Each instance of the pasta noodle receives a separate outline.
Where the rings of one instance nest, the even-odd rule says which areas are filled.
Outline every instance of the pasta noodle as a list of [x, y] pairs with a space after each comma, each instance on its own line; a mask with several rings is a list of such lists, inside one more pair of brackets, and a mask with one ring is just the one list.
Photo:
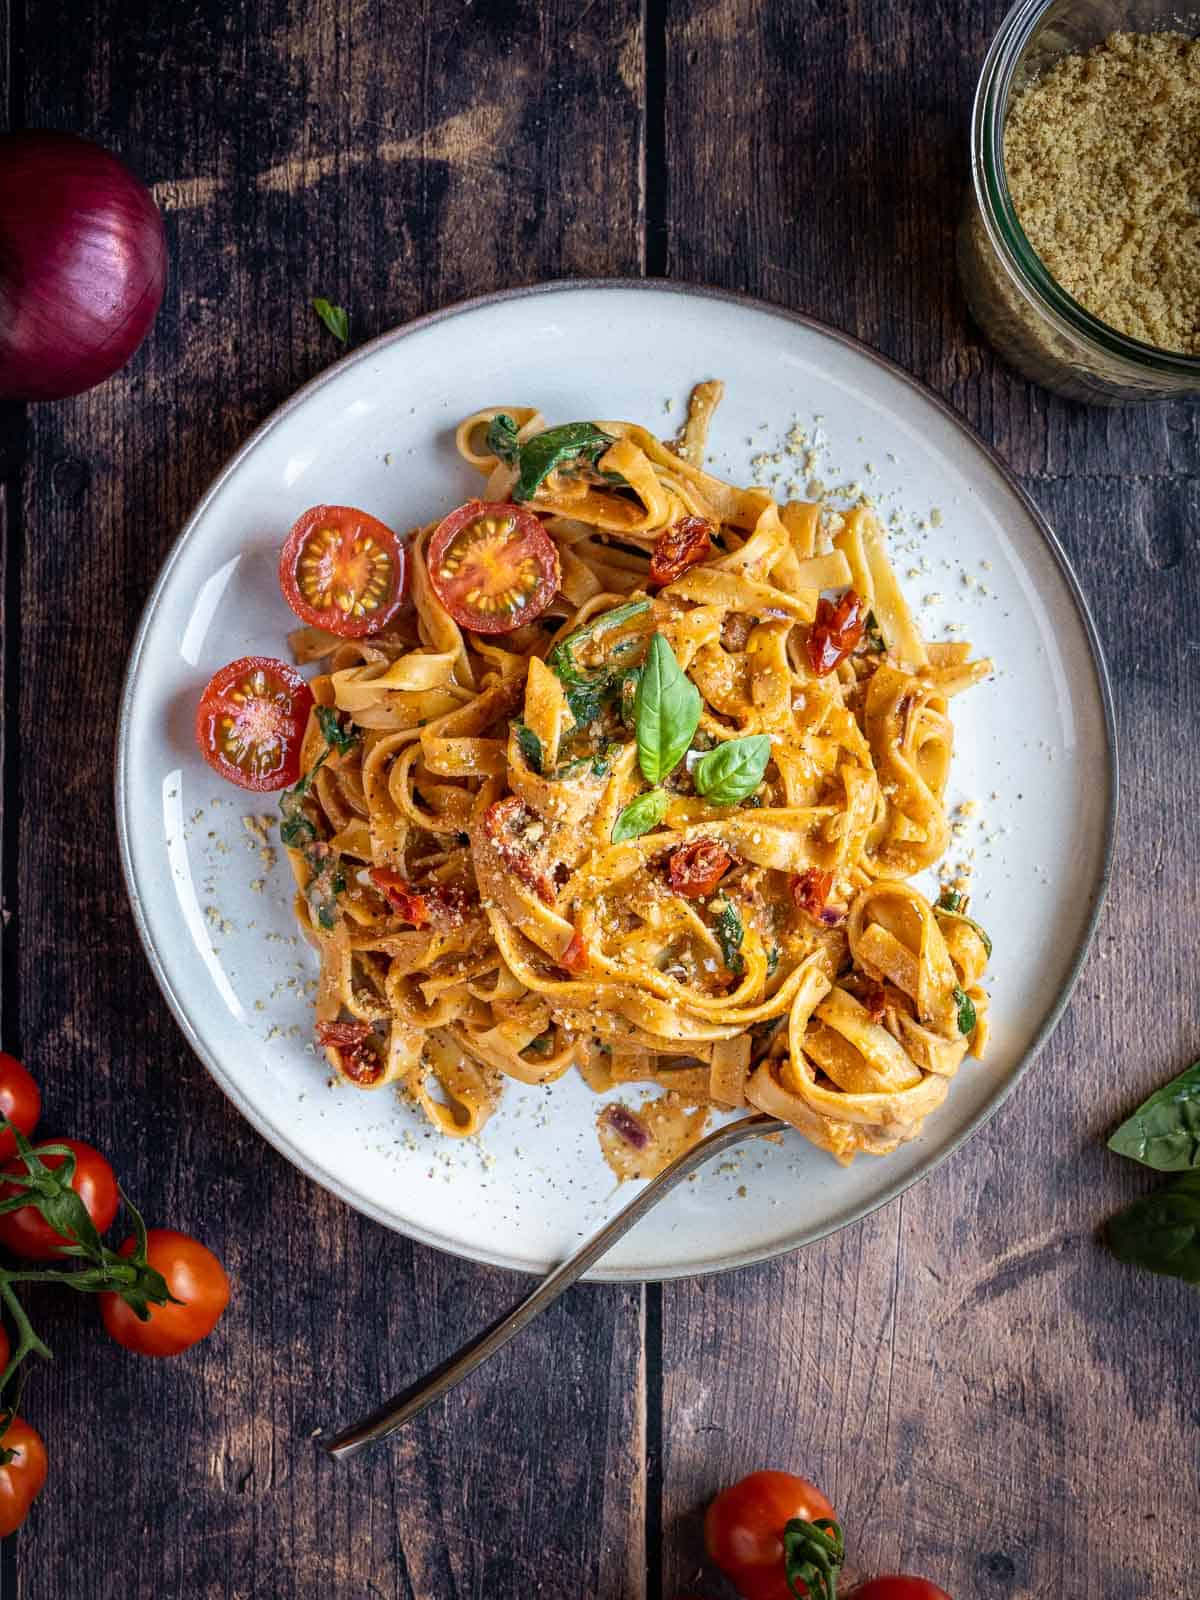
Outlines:
[[[904, 601], [876, 517], [863, 505], [837, 516], [722, 481], [703, 469], [705, 438], [721, 385], [699, 385], [674, 448], [634, 423], [598, 421], [595, 453], [557, 461], [526, 499], [558, 552], [559, 591], [538, 620], [487, 635], [462, 629], [430, 581], [430, 526], [411, 535], [411, 603], [382, 635], [350, 641], [306, 627], [291, 637], [297, 661], [320, 661], [297, 798], [317, 843], [290, 850], [300, 924], [320, 954], [317, 1027], [333, 1070], [364, 1090], [399, 1084], [445, 1135], [477, 1134], [498, 1102], [505, 1079], [547, 1085], [575, 1068], [595, 1091], [635, 1082], [667, 1091], [650, 1118], [621, 1107], [600, 1114], [602, 1138], [618, 1171], [653, 1171], [662, 1126], [676, 1143], [700, 1137], [707, 1109], [753, 1105], [788, 1122], [840, 1161], [895, 1150], [941, 1102], [964, 1055], [982, 1055], [987, 1035], [986, 936], [954, 896], [933, 905], [906, 880], [936, 865], [949, 844], [946, 792], [953, 742], [949, 700], [991, 672], [963, 643], [925, 643]], [[513, 501], [525, 451], [548, 427], [533, 407], [484, 408], [460, 423], [456, 441], [489, 506]], [[667, 771], [649, 775], [644, 724], [660, 676], [681, 705], [696, 705], [691, 737]], [[323, 707], [348, 720], [357, 736], [329, 746]], [[660, 565], [683, 540], [701, 551], [664, 576]], [[508, 456], [494, 445], [496, 422], [512, 430]]]

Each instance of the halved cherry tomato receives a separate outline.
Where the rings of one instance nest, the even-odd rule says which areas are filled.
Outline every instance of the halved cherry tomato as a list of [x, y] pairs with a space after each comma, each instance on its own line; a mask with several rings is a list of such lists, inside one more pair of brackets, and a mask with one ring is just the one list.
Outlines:
[[299, 779], [301, 747], [314, 696], [305, 680], [286, 663], [269, 657], [247, 657], [230, 663], [213, 675], [203, 692], [196, 717], [196, 737], [202, 756], [219, 775], [245, 789], [262, 792], [287, 788]]
[[588, 954], [586, 945], [580, 932], [576, 929], [571, 939], [558, 960], [559, 965], [570, 974], [578, 974], [586, 969], [588, 962]]
[[537, 618], [548, 608], [558, 590], [562, 575], [557, 551], [536, 514], [515, 504], [469, 501], [446, 517], [436, 530], [428, 546], [427, 561], [430, 584], [450, 615], [464, 628], [481, 634], [503, 634]]
[[814, 675], [823, 676], [833, 671], [839, 663], [848, 657], [863, 639], [866, 627], [866, 608], [855, 590], [849, 589], [835, 602], [823, 598], [818, 601], [816, 616], [807, 639], [807, 656]]
[[[0, 1051], [0, 1109], [13, 1125], [28, 1137], [33, 1133], [39, 1119], [41, 1105], [40, 1092], [34, 1078], [16, 1058], [6, 1052]], [[16, 1153], [16, 1141], [12, 1131], [6, 1128], [0, 1134], [0, 1160], [7, 1159]]]
[[[149, 1321], [141, 1321], [119, 1293], [104, 1293], [99, 1297], [102, 1322], [109, 1335], [126, 1350], [157, 1357], [173, 1356], [187, 1350], [209, 1334], [222, 1316], [230, 1297], [229, 1280], [218, 1257], [198, 1240], [174, 1230], [156, 1228], [147, 1230], [147, 1263], [161, 1274], [171, 1295], [182, 1304], [149, 1305]], [[119, 1255], [132, 1255], [137, 1241], [131, 1236], [119, 1247]]]
[[710, 1558], [732, 1581], [745, 1600], [796, 1600], [785, 1575], [783, 1536], [785, 1525], [795, 1517], [809, 1522], [836, 1517], [832, 1505], [817, 1487], [805, 1479], [782, 1471], [766, 1470], [751, 1474], [720, 1493], [709, 1506], [705, 1520], [705, 1543]]
[[0, 1430], [0, 1451], [12, 1452], [12, 1459], [0, 1463], [0, 1536], [6, 1536], [16, 1531], [24, 1521], [33, 1502], [41, 1491], [46, 1480], [48, 1463], [45, 1445], [39, 1433], [21, 1416], [13, 1416], [7, 1427]]
[[928, 1580], [902, 1575], [884, 1575], [872, 1579], [854, 1590], [847, 1600], [953, 1600], [946, 1591]]
[[712, 552], [713, 525], [705, 519], [697, 516], [686, 516], [669, 527], [657, 539], [651, 558], [649, 576], [656, 584], [666, 584], [678, 577], [689, 567], [706, 559]]
[[307, 510], [292, 527], [280, 554], [279, 576], [283, 596], [294, 612], [305, 622], [345, 638], [360, 638], [383, 631], [404, 601], [407, 585], [407, 548], [390, 529], [372, 515], [352, 507], [320, 505]]
[[[102, 1154], [82, 1141], [66, 1138], [53, 1140], [73, 1152], [75, 1165], [70, 1181], [71, 1187], [80, 1197], [97, 1231], [103, 1234], [113, 1222], [119, 1205], [119, 1193], [113, 1169]], [[72, 1244], [73, 1240], [55, 1230], [43, 1217], [35, 1205], [28, 1204], [0, 1215], [0, 1243], [16, 1255], [33, 1260], [49, 1260], [57, 1257], [62, 1247]], [[28, 1177], [28, 1169], [23, 1158], [19, 1156], [6, 1163], [2, 1170], [4, 1174]], [[0, 1186], [0, 1200], [6, 1200], [24, 1192], [18, 1185], [3, 1182]], [[63, 1155], [48, 1154], [40, 1158], [44, 1166], [53, 1170], [63, 1165], [66, 1159]]]
[[702, 838], [683, 845], [672, 851], [668, 859], [668, 880], [673, 891], [686, 898], [702, 898], [710, 894], [732, 863], [733, 857], [718, 841]]

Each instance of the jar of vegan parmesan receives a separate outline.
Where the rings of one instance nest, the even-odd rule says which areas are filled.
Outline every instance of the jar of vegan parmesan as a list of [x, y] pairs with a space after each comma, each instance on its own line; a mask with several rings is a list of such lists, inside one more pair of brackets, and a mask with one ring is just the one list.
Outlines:
[[983, 66], [973, 108], [971, 136], [972, 182], [959, 235], [959, 270], [971, 312], [996, 349], [1028, 377], [1062, 394], [1090, 403], [1115, 404], [1200, 394], [1200, 43], [1181, 15], [1187, 8], [1153, 0], [1017, 0], [1000, 27]]

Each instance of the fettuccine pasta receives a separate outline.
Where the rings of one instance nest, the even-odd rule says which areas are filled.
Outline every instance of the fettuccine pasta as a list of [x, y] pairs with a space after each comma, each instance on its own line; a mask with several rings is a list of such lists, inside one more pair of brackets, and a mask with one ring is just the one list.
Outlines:
[[[987, 1036], [987, 937], [953, 894], [933, 905], [906, 880], [937, 865], [947, 849], [952, 697], [991, 673], [963, 644], [923, 640], [896, 581], [880, 524], [866, 506], [838, 514], [723, 481], [703, 470], [705, 433], [721, 387], [699, 385], [681, 438], [668, 445], [634, 422], [602, 421], [552, 430], [532, 407], [483, 408], [460, 424], [457, 449], [481, 480], [465, 524], [470, 538], [505, 537], [512, 515], [533, 513], [552, 549], [555, 582], [542, 594], [546, 563], [529, 542], [512, 562], [512, 620], [471, 570], [472, 552], [429, 525], [410, 537], [411, 600], [377, 636], [342, 639], [309, 627], [292, 636], [297, 661], [320, 661], [296, 789], [285, 795], [299, 921], [320, 955], [317, 1030], [335, 1073], [364, 1090], [400, 1085], [441, 1133], [460, 1138], [483, 1128], [508, 1079], [545, 1085], [576, 1069], [597, 1092], [632, 1082], [665, 1090], [652, 1119], [623, 1106], [600, 1113], [601, 1135], [629, 1171], [651, 1171], [656, 1124], [670, 1123], [675, 1143], [700, 1136], [708, 1108], [760, 1107], [841, 1160], [895, 1150], [941, 1102], [965, 1054], [982, 1055]], [[478, 630], [456, 621], [451, 590], [482, 619]], [[536, 594], [540, 615], [525, 621], [518, 604]]]

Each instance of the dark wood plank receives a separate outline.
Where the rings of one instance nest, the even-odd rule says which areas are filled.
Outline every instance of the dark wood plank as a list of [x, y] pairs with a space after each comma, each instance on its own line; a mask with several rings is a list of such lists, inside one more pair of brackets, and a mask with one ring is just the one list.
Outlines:
[[410, 13], [385, 4], [96, 4], [84, 28], [67, 0], [26, 1], [29, 119], [94, 135], [118, 149], [154, 184], [166, 211], [172, 279], [154, 338], [126, 372], [90, 397], [35, 412], [24, 500], [20, 712], [28, 756], [20, 771], [22, 923], [19, 1001], [29, 1059], [47, 1085], [47, 1126], [83, 1133], [107, 1150], [150, 1216], [200, 1233], [223, 1255], [235, 1279], [235, 1303], [217, 1335], [188, 1359], [140, 1364], [95, 1339], [87, 1308], [46, 1304], [43, 1320], [60, 1359], [32, 1382], [27, 1407], [50, 1439], [55, 1475], [22, 1541], [22, 1596], [58, 1600], [70, 1572], [86, 1571], [89, 1600], [164, 1592], [209, 1597], [517, 1597], [537, 1590], [636, 1599], [643, 1594], [642, 1293], [582, 1287], [482, 1375], [391, 1447], [340, 1466], [318, 1454], [311, 1435], [408, 1382], [513, 1302], [519, 1281], [420, 1249], [355, 1216], [290, 1169], [228, 1108], [180, 1040], [138, 950], [116, 865], [108, 778], [122, 659], [154, 572], [191, 502], [245, 431], [336, 352], [307, 303], [318, 292], [348, 305], [356, 340], [458, 296], [547, 275], [638, 270], [640, 8], [631, 0], [602, 7], [429, 4]]
[[1036, 389], [995, 361], [967, 314], [955, 273], [955, 236], [967, 180], [967, 134], [972, 93], [987, 46], [1007, 6], [1004, 0], [928, 0], [900, 7], [885, 0], [849, 0], [835, 7], [805, 0], [781, 8], [753, 0], [699, 7], [674, 0], [667, 6], [669, 58], [666, 91], [667, 259], [670, 275], [748, 291], [827, 320], [881, 350], [936, 388], [983, 429], [1017, 471], [1038, 476], [1123, 473], [1164, 476], [1200, 468], [1200, 411], [1185, 403], [1094, 412]]
[[[940, 1172], [879, 1215], [784, 1264], [663, 1291], [664, 1526], [669, 1532], [663, 1594], [692, 1585], [700, 1562], [698, 1513], [718, 1486], [759, 1465], [788, 1465], [821, 1481], [843, 1512], [858, 1566], [926, 1572], [958, 1596], [1183, 1594], [1195, 1587], [1187, 1509], [1196, 1502], [1194, 1290], [1118, 1267], [1097, 1240], [1098, 1224], [1148, 1181], [1102, 1148], [1103, 1135], [1137, 1099], [1194, 1055], [1196, 1012], [1185, 971], [1199, 905], [1192, 868], [1200, 843], [1184, 749], [1197, 722], [1194, 619], [1200, 599], [1200, 560], [1195, 549], [1197, 410], [1183, 405], [1094, 412], [1056, 400], [1000, 367], [967, 319], [955, 279], [954, 250], [970, 89], [1003, 3], [762, 7], [748, 1], [711, 8], [670, 7], [668, 42], [668, 261], [673, 274], [725, 283], [819, 315], [885, 351], [950, 397], [1024, 474], [1075, 558], [1114, 669], [1125, 746], [1122, 845], [1112, 897], [1074, 1003], [1050, 1047], [1002, 1113]], [[1139, 1519], [1136, 1559], [1111, 1533]]]

